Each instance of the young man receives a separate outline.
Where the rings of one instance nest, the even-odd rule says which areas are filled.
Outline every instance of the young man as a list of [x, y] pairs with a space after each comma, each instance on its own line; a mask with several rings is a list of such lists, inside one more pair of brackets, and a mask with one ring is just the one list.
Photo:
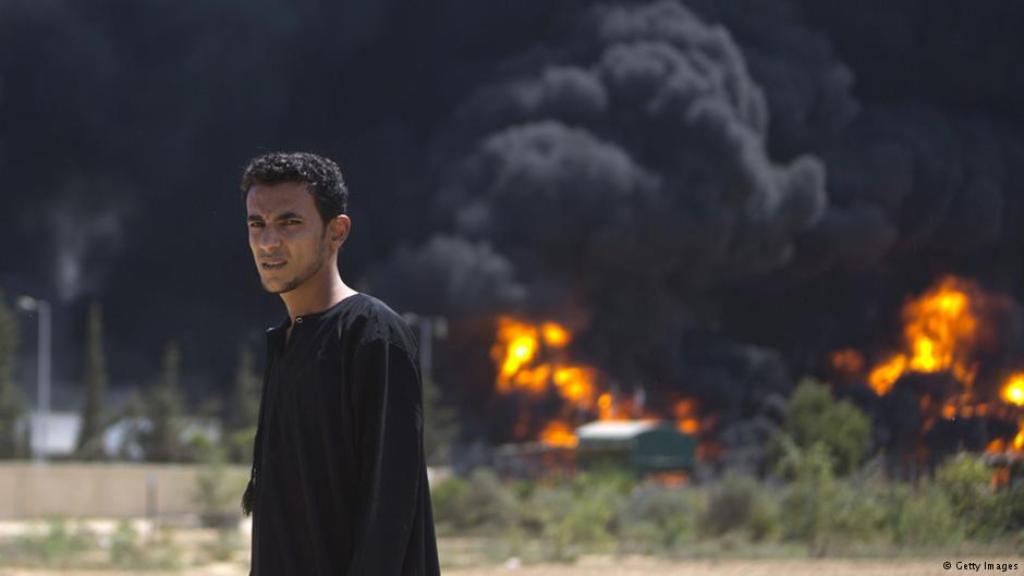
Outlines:
[[289, 318], [267, 332], [268, 353], [251, 478], [243, 499], [244, 511], [253, 513], [252, 572], [253, 576], [345, 576], [436, 575], [439, 569], [422, 440], [421, 384], [414, 337], [404, 321], [381, 301], [347, 287], [338, 271], [338, 252], [350, 233], [352, 223], [347, 214], [347, 192], [338, 166], [330, 160], [308, 153], [273, 153], [254, 158], [244, 172], [241, 185], [246, 203], [250, 247], [264, 289], [281, 297]]

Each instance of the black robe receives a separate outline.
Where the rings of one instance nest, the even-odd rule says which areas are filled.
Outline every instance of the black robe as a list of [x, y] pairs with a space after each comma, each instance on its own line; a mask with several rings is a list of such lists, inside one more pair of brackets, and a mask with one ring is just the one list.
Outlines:
[[437, 575], [439, 568], [423, 448], [422, 394], [415, 339], [406, 323], [391, 309], [370, 295], [356, 294], [321, 312], [296, 318], [290, 336], [285, 337], [289, 322], [267, 331], [268, 354], [250, 484], [243, 502], [253, 512], [252, 571], [253, 576]]

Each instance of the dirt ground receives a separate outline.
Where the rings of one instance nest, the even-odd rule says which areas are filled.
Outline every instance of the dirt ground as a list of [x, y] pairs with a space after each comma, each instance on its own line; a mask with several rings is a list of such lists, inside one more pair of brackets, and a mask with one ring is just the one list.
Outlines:
[[[653, 557], [586, 556], [572, 564], [536, 564], [522, 565], [516, 558], [497, 565], [488, 565], [479, 542], [463, 538], [446, 538], [438, 541], [442, 554], [443, 574], [450, 576], [756, 576], [915, 576], [968, 573], [1024, 575], [1024, 555], [1007, 558], [1001, 553], [990, 557], [939, 555], [929, 559], [827, 559], [821, 560], [802, 558], [772, 559], [695, 559], [675, 560]], [[239, 526], [242, 546], [234, 553], [234, 562], [209, 565], [177, 572], [145, 571], [145, 576], [248, 576], [250, 524], [244, 522]], [[58, 569], [45, 570], [0, 567], [0, 576], [126, 576], [137, 572], [107, 570], [95, 571]], [[178, 529], [173, 537], [187, 555], [217, 539], [216, 531], [207, 529]], [[28, 533], [45, 531], [46, 524], [0, 523], [0, 540]], [[116, 527], [116, 521], [96, 520], [86, 522], [95, 534], [110, 534]], [[957, 562], [988, 562], [996, 564], [992, 569], [957, 566]], [[137, 521], [134, 529], [141, 535], [152, 533], [153, 527], [144, 521]], [[999, 562], [1009, 564], [1000, 570]], [[952, 563], [948, 569], [943, 566], [944, 562]]]
[[[732, 576], [921, 576], [971, 572], [991, 574], [1024, 574], [1024, 558], [1008, 559], [984, 558], [950, 558], [950, 562], [978, 562], [983, 561], [1017, 563], [1017, 569], [1004, 571], [996, 569], [943, 568], [944, 559], [926, 560], [702, 560], [671, 561], [646, 558], [619, 560], [596, 558], [587, 558], [571, 565], [547, 565], [517, 566], [513, 563], [494, 567], [465, 568], [444, 570], [444, 574], [451, 576]], [[0, 569], [0, 576], [128, 576], [128, 572], [41, 571]], [[172, 574], [176, 576], [245, 576], [240, 566], [224, 564]], [[147, 576], [171, 576], [171, 573], [147, 572]]]

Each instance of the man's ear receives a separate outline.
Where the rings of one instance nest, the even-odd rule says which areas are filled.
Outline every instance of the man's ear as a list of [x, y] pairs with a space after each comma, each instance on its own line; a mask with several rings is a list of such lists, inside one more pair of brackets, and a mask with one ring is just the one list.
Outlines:
[[328, 226], [328, 233], [332, 241], [342, 245], [346, 241], [351, 229], [351, 219], [346, 215], [342, 214], [336, 216], [329, 221]]

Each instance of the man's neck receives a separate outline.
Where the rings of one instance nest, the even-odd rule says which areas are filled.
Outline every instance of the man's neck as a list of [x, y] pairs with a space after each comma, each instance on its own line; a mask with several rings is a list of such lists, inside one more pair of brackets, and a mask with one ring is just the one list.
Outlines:
[[327, 309], [357, 292], [344, 283], [336, 267], [330, 269], [322, 270], [320, 274], [313, 277], [300, 286], [286, 293], [282, 293], [281, 297], [286, 307], [291, 322], [294, 326], [295, 319], [299, 316], [320, 312]]

